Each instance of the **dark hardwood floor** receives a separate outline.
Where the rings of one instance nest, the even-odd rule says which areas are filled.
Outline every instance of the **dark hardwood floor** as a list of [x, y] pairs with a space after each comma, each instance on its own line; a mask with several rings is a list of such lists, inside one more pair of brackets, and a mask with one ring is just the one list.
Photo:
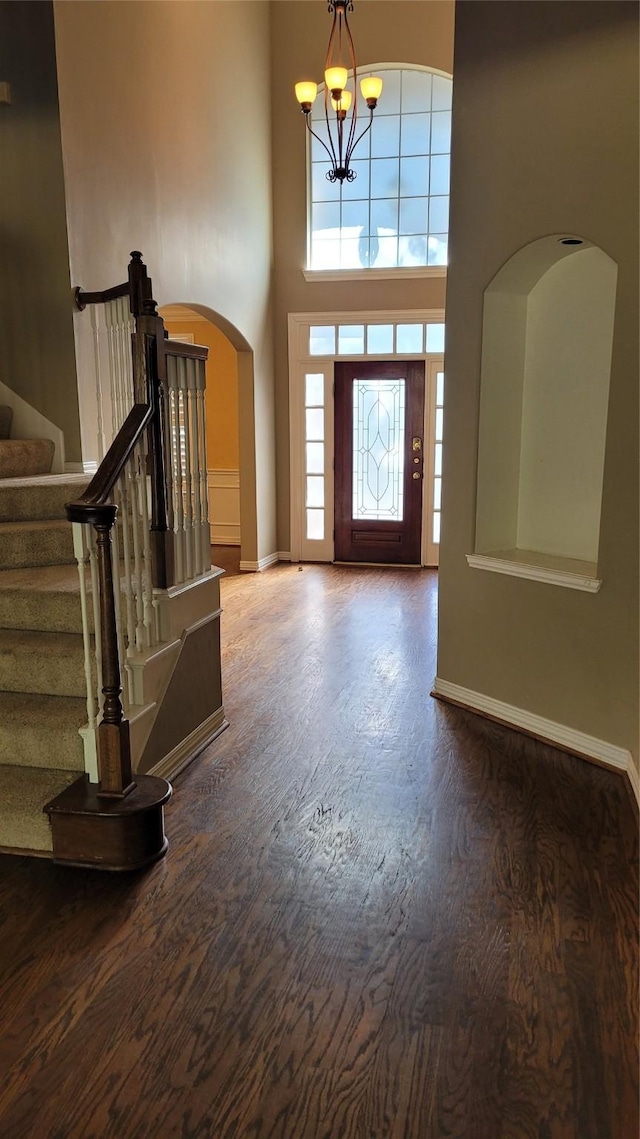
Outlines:
[[515, 1139], [637, 1139], [638, 825], [624, 778], [538, 744], [428, 697], [434, 674], [436, 575], [429, 571], [280, 566], [260, 576], [223, 578], [225, 691], [230, 727], [178, 780], [167, 814], [169, 856], [145, 874], [122, 877], [58, 868], [46, 861], [0, 856], [0, 1136], [4, 1139]]

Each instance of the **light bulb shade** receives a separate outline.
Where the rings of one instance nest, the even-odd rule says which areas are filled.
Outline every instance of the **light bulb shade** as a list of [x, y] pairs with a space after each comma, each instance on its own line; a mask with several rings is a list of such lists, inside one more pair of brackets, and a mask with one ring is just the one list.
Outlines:
[[342, 91], [346, 86], [348, 75], [347, 69], [343, 67], [331, 67], [324, 72], [326, 87], [332, 92], [337, 90]]
[[360, 86], [362, 95], [365, 100], [373, 99], [377, 101], [381, 94], [383, 86], [383, 80], [378, 77], [372, 76], [361, 79]]
[[317, 96], [317, 83], [310, 81], [302, 81], [295, 84], [295, 92], [297, 100], [301, 105], [306, 104], [312, 104]]
[[341, 111], [345, 113], [349, 111], [352, 101], [352, 93], [346, 89], [342, 91], [340, 99], [336, 100], [332, 96], [331, 103], [333, 110], [337, 112]]

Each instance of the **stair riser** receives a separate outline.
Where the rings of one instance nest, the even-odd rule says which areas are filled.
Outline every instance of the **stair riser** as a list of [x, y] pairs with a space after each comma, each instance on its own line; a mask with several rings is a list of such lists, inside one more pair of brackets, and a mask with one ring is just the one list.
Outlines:
[[84, 756], [82, 740], [76, 727], [72, 726], [61, 730], [38, 726], [23, 725], [18, 728], [14, 725], [0, 725], [0, 764], [10, 766], [44, 768], [82, 772], [84, 768]]
[[3, 534], [0, 544], [0, 569], [12, 569], [63, 564], [70, 564], [74, 562], [73, 543], [71, 525], [63, 528], [46, 531]]
[[[11, 591], [0, 591], [0, 628], [21, 629], [50, 632], [83, 633], [80, 604], [78, 596], [74, 594], [66, 594], [48, 595], [19, 590]], [[88, 614], [91, 632], [93, 630], [93, 609], [90, 602]]]
[[62, 657], [51, 654], [40, 654], [36, 652], [27, 653], [16, 653], [4, 652], [0, 654], [0, 689], [5, 691], [66, 696], [82, 697], [86, 695], [86, 687], [83, 658], [81, 654], [66, 655]]
[[86, 484], [85, 480], [72, 483], [14, 487], [0, 485], [0, 522], [19, 520], [46, 520], [66, 518], [65, 504], [80, 497]]

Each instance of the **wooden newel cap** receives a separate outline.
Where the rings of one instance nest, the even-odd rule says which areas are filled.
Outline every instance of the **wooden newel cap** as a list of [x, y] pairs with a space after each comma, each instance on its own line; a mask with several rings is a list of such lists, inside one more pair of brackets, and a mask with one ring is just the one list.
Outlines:
[[116, 520], [118, 509], [117, 505], [113, 503], [97, 504], [84, 503], [80, 501], [65, 504], [65, 510], [68, 521], [87, 524], [95, 526], [112, 528]]

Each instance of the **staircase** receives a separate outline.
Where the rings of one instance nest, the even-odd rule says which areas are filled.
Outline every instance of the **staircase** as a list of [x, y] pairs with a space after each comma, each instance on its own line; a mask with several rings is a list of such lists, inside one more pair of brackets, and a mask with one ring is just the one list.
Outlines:
[[64, 504], [82, 492], [87, 479], [84, 475], [0, 480], [0, 848], [44, 854], [51, 851], [51, 828], [42, 806], [84, 772], [83, 744], [78, 730], [87, 720], [82, 629], [77, 568], [73, 552], [71, 525], [65, 520]]
[[45, 475], [51, 471], [55, 447], [51, 439], [15, 439], [10, 437], [13, 411], [10, 406], [0, 405], [0, 479]]

